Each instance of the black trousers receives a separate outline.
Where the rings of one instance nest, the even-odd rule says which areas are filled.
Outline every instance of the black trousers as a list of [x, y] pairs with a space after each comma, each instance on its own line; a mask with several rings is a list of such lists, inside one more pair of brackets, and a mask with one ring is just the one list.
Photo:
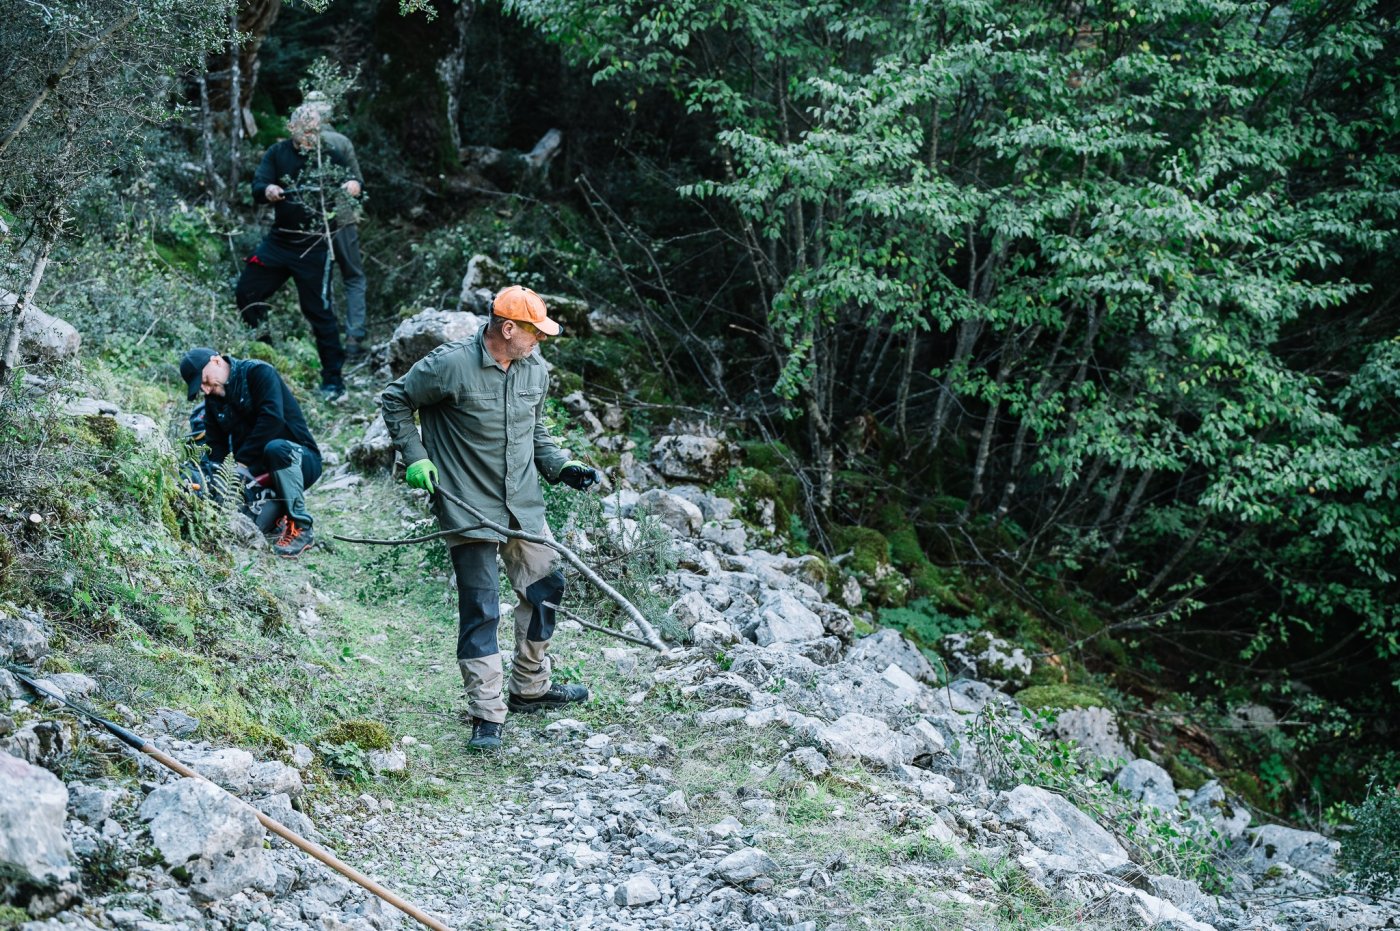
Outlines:
[[269, 236], [263, 239], [255, 253], [247, 259], [236, 286], [236, 300], [244, 322], [251, 327], [259, 327], [269, 312], [268, 300], [290, 278], [295, 281], [301, 311], [310, 325], [320, 359], [323, 383], [340, 383], [345, 356], [340, 336], [340, 328], [333, 310], [322, 297], [328, 252], [324, 246], [308, 250], [276, 242]]

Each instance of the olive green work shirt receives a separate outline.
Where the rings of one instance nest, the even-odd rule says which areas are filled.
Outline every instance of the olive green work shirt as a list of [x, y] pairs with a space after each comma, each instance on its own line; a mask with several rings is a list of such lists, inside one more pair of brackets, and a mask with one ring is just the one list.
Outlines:
[[[545, 531], [545, 509], [539, 476], [554, 482], [570, 456], [549, 433], [543, 421], [543, 408], [549, 382], [547, 367], [537, 352], [503, 369], [486, 349], [484, 325], [472, 338], [438, 346], [380, 394], [381, 409], [392, 440], [407, 465], [428, 457], [437, 467], [441, 486], [502, 525], [511, 526], [512, 517], [521, 529], [535, 534]], [[443, 530], [474, 526], [476, 518], [440, 496], [434, 497], [435, 513]], [[484, 527], [446, 540], [449, 546], [468, 540], [504, 541], [504, 537]], [[421, 438], [412, 418], [416, 410], [421, 424]]]

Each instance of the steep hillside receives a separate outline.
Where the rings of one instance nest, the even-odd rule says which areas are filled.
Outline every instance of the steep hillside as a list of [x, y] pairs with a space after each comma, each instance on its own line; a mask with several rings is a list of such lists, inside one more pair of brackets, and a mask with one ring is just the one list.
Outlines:
[[[327, 453], [328, 471], [309, 496], [323, 544], [297, 561], [278, 560], [224, 508], [188, 492], [179, 474], [185, 413], [168, 345], [157, 357], [89, 356], [30, 381], [3, 406], [7, 495], [1, 649], [70, 696], [88, 703], [407, 897], [453, 928], [901, 929], [1140, 928], [1299, 929], [1400, 927], [1382, 818], [1349, 837], [1342, 868], [1336, 840], [1262, 821], [1216, 780], [1186, 788], [1134, 746], [1154, 751], [1085, 684], [1027, 686], [1049, 660], [981, 631], [936, 639], [925, 624], [871, 632], [864, 592], [899, 583], [886, 555], [853, 543], [845, 560], [783, 552], [781, 473], [735, 465], [738, 448], [685, 422], [646, 429], [647, 408], [624, 409], [562, 365], [607, 337], [585, 337], [558, 355], [556, 425], [577, 452], [608, 467], [609, 487], [595, 496], [552, 490], [548, 508], [562, 538], [639, 605], [672, 645], [664, 656], [566, 621], [555, 640], [556, 676], [590, 684], [594, 698], [569, 716], [511, 717], [501, 753], [469, 755], [453, 648], [457, 613], [445, 553], [437, 544], [394, 547], [338, 542], [331, 535], [392, 541], [432, 530], [424, 499], [390, 474], [373, 404], [386, 358], [419, 355], [471, 315], [437, 310], [405, 321], [334, 405], [310, 398], [307, 344], [292, 337], [270, 353], [294, 378]], [[170, 773], [0, 675], [11, 705], [0, 726], [9, 756], [0, 770], [8, 924], [29, 930], [70, 928], [408, 928], [410, 922], [277, 840], [269, 845], [240, 807]], [[565, 603], [580, 619], [626, 631], [617, 609], [575, 577]], [[1086, 749], [1053, 737], [1074, 733]]]

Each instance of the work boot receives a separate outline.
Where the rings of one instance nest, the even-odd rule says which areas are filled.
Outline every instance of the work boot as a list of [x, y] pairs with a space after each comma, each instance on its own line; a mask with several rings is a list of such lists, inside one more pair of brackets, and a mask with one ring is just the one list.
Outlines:
[[357, 341], [353, 340], [348, 340], [345, 349], [345, 363], [348, 365], [355, 365], [366, 360], [368, 353], [364, 346]]
[[589, 690], [583, 685], [552, 683], [547, 691], [536, 697], [526, 698], [512, 693], [508, 694], [507, 707], [512, 713], [532, 713], [543, 709], [558, 708], [568, 704], [586, 701], [590, 695]]
[[296, 558], [313, 546], [315, 541], [312, 528], [308, 526], [302, 526], [288, 516], [282, 526], [282, 534], [274, 545], [274, 552], [279, 556], [286, 558]]
[[472, 735], [468, 743], [468, 748], [475, 751], [487, 751], [499, 749], [502, 744], [502, 724], [472, 717]]
[[340, 398], [345, 394], [346, 390], [345, 384], [339, 380], [324, 382], [320, 387], [318, 393], [322, 401], [328, 402], [332, 402]]

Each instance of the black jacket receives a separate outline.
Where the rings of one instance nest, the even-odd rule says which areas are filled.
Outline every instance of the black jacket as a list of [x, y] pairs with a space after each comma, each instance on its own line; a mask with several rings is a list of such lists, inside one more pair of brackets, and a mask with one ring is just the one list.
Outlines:
[[230, 377], [223, 397], [210, 395], [206, 400], [206, 439], [212, 462], [219, 463], [232, 452], [235, 461], [245, 464], [255, 473], [265, 472], [263, 456], [266, 445], [277, 438], [290, 440], [320, 455], [319, 449], [311, 435], [298, 403], [273, 366], [258, 360], [241, 360], [229, 357]]
[[[344, 210], [348, 216], [353, 210], [345, 201], [348, 196], [339, 191], [339, 186], [353, 177], [344, 157], [333, 145], [323, 144], [320, 152], [325, 177], [315, 178], [315, 153], [301, 154], [291, 140], [282, 140], [271, 146], [263, 156], [252, 182], [252, 194], [255, 204], [268, 204], [264, 189], [272, 183], [287, 189], [299, 188], [303, 183], [301, 174], [309, 163], [312, 168], [304, 182], [306, 187], [321, 187], [321, 192], [294, 190], [274, 206], [273, 237], [303, 241], [309, 236], [323, 232], [319, 211], [322, 195], [329, 210]], [[333, 220], [332, 227], [339, 227], [343, 222]]]

